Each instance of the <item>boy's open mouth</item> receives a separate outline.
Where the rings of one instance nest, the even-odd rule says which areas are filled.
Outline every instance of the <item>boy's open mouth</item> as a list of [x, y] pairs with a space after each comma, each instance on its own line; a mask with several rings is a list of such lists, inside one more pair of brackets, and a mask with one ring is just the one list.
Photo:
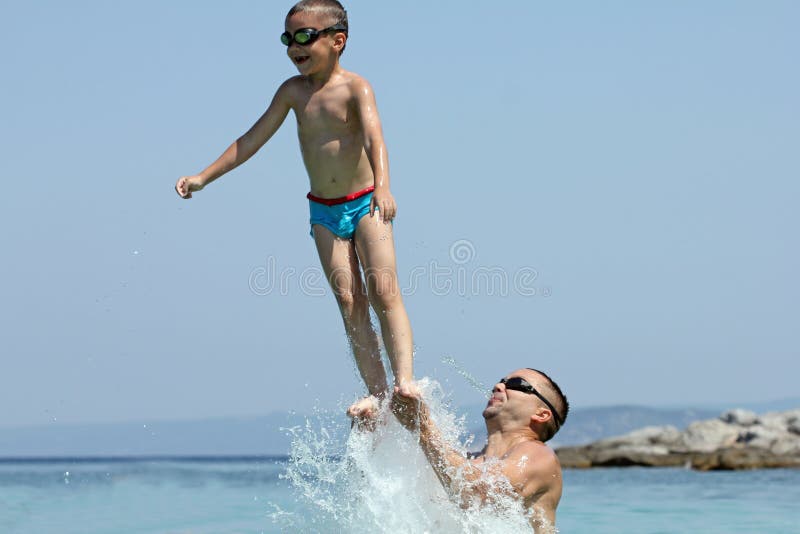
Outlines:
[[293, 58], [294, 62], [299, 65], [300, 64], [305, 63], [309, 58], [309, 56], [297, 56]]

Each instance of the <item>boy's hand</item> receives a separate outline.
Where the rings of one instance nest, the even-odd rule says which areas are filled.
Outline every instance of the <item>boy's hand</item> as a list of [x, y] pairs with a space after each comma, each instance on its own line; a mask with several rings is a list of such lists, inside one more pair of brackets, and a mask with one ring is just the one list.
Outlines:
[[384, 222], [391, 222], [396, 217], [397, 211], [396, 204], [392, 194], [387, 190], [380, 190], [376, 189], [373, 194], [370, 204], [370, 216], [374, 216], [376, 209], [379, 211], [381, 218]]
[[177, 182], [175, 188], [176, 191], [182, 198], [187, 199], [192, 198], [192, 192], [202, 190], [204, 186], [200, 177], [196, 175], [194, 176], [185, 176], [180, 178]]

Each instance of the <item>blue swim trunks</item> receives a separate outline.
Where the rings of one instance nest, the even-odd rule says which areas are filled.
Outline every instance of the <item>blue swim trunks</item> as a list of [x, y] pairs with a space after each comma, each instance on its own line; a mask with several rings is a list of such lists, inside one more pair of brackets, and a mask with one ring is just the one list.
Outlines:
[[371, 186], [365, 189], [340, 198], [330, 199], [320, 198], [308, 193], [310, 213], [311, 234], [313, 238], [313, 225], [318, 224], [323, 226], [339, 237], [349, 239], [353, 237], [357, 226], [361, 218], [369, 213], [371, 199], [375, 188]]

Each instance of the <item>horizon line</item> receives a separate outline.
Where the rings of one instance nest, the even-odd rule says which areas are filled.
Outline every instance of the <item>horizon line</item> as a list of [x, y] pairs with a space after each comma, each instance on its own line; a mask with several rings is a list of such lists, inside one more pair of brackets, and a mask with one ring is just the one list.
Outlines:
[[[143, 424], [198, 423], [202, 422], [226, 420], [248, 420], [264, 418], [274, 416], [298, 416], [302, 417], [311, 414], [294, 410], [281, 411], [276, 410], [260, 414], [236, 415], [221, 415], [190, 417], [179, 417], [164, 419], [130, 419], [115, 421], [81, 421], [65, 422], [59, 421], [49, 422], [0, 424], [0, 429], [11, 430], [35, 429], [74, 426], [98, 426]], [[622, 402], [618, 403], [590, 405], [578, 405], [571, 408], [571, 414], [579, 411], [588, 410], [622, 408], [641, 408], [657, 410], [720, 410], [724, 411], [741, 408], [747, 406], [761, 406], [782, 403], [796, 403], [797, 407], [788, 409], [800, 409], [800, 397], [786, 397], [766, 401], [702, 403], [696, 405], [686, 404], [643, 404]], [[456, 408], [456, 412], [462, 409], [471, 408], [483, 403], [475, 403], [463, 404]]]

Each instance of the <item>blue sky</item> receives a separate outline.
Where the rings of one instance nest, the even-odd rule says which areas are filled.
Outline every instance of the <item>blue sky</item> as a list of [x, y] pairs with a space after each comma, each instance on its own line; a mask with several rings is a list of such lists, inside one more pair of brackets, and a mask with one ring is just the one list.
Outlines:
[[[798, 5], [793, 2], [510, 2], [502, 12], [483, 2], [347, 2], [352, 31], [342, 65], [367, 77], [375, 88], [389, 151], [393, 189], [399, 205], [396, 233], [400, 274], [418, 348], [415, 374], [437, 377], [460, 405], [480, 401], [479, 393], [442, 358], [450, 357], [485, 385], [521, 365], [549, 370], [577, 406], [628, 403], [664, 405], [757, 401], [796, 396], [800, 362], [798, 161], [800, 76], [796, 67]], [[278, 40], [289, 3], [19, 2], [3, 6], [0, 27], [0, 137], [3, 159], [0, 307], [1, 425], [245, 415], [336, 405], [361, 393], [333, 297], [316, 278], [317, 259], [307, 226], [306, 182], [292, 116], [259, 155], [186, 202], [171, 191], [177, 177], [199, 171], [260, 116], [281, 81], [295, 72]], [[264, 286], [266, 271], [289, 279], [284, 291]], [[505, 292], [486, 286], [485, 273], [510, 284]]]

